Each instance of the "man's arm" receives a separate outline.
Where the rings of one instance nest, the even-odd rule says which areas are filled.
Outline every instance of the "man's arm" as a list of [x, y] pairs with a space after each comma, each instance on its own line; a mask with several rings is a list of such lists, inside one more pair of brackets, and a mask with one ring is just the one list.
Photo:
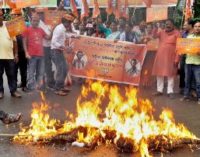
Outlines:
[[26, 58], [28, 59], [32, 58], [31, 57], [28, 52], [27, 43], [27, 38], [25, 37], [23, 37], [23, 46], [25, 53]]
[[17, 64], [18, 61], [18, 48], [17, 41], [15, 40], [13, 40], [13, 49], [14, 59]]

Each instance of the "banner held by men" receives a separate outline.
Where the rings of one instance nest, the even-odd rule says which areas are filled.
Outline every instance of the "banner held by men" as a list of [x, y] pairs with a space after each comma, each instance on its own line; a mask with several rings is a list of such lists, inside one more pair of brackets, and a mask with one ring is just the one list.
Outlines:
[[71, 74], [74, 76], [94, 79], [101, 80], [130, 84], [138, 86], [140, 82], [140, 76], [143, 63], [146, 53], [146, 45], [139, 45], [128, 42], [119, 42], [115, 43], [109, 40], [98, 38], [89, 37], [81, 36], [80, 38], [70, 39], [70, 45], [77, 45], [72, 47], [73, 51], [72, 53], [68, 55], [68, 61], [71, 66]]

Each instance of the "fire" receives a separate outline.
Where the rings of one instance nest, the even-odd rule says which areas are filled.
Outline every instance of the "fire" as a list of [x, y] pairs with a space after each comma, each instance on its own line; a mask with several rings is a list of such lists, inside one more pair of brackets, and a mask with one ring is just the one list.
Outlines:
[[[71, 132], [75, 133], [75, 141], [84, 143], [88, 145], [103, 143], [112, 143], [116, 145], [116, 147], [122, 151], [133, 152], [140, 152], [141, 156], [150, 157], [149, 150], [164, 149], [170, 148], [180, 140], [185, 138], [194, 139], [198, 138], [190, 132], [183, 124], [176, 124], [172, 112], [168, 109], [164, 109], [157, 120], [153, 117], [154, 109], [150, 101], [146, 99], [138, 99], [137, 94], [137, 89], [131, 87], [125, 88], [125, 93], [123, 96], [116, 85], [112, 85], [112, 86], [102, 82], [92, 82], [88, 81], [86, 85], [82, 87], [81, 95], [79, 97], [77, 101], [77, 113], [76, 115], [66, 112], [66, 114], [69, 120], [62, 124], [57, 120], [51, 119], [47, 113], [48, 109], [48, 105], [43, 94], [42, 95], [42, 101], [40, 104], [34, 103], [32, 113], [31, 115], [32, 121], [29, 127], [22, 130], [14, 139], [15, 142], [28, 143], [42, 139], [46, 139]], [[104, 111], [103, 108], [102, 103], [108, 102]], [[60, 128], [57, 128], [58, 124]]]

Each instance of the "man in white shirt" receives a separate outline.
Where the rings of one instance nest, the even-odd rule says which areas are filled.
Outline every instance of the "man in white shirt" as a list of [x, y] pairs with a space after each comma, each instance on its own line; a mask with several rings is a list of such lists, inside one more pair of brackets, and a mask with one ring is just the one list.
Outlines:
[[54, 28], [51, 44], [51, 47], [52, 59], [56, 67], [56, 71], [55, 84], [54, 89], [55, 87], [55, 94], [62, 96], [68, 95], [66, 90], [64, 90], [64, 82], [68, 72], [68, 66], [65, 59], [64, 54], [65, 50], [66, 52], [66, 47], [65, 43], [67, 36], [67, 31], [70, 27], [71, 29], [71, 22], [73, 21], [73, 17], [69, 15], [65, 15], [61, 20], [61, 23]]
[[[44, 56], [45, 68], [45, 75], [46, 73], [45, 82], [46, 86], [50, 88], [53, 88], [55, 83], [54, 77], [54, 73], [52, 68], [52, 64], [51, 47], [51, 40], [43, 39]], [[43, 29], [43, 30], [47, 35], [51, 36], [51, 34], [52, 30], [51, 30], [50, 26], [46, 25], [42, 20], [40, 20], [39, 25], [39, 27]]]

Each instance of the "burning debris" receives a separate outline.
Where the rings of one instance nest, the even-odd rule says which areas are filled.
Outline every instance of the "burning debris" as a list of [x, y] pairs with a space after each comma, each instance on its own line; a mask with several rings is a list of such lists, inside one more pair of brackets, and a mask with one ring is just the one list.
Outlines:
[[[163, 110], [158, 120], [155, 120], [153, 116], [153, 107], [150, 101], [137, 98], [137, 90], [132, 88], [127, 88], [124, 96], [121, 95], [117, 86], [110, 86], [101, 82], [88, 82], [86, 86], [83, 86], [81, 94], [77, 101], [77, 115], [73, 115], [68, 113], [66, 115], [69, 120], [62, 124], [59, 120], [51, 119], [47, 113], [48, 106], [42, 93], [42, 100], [40, 104], [36, 103], [33, 104], [33, 108], [31, 116], [32, 120], [30, 126], [21, 130], [18, 135], [14, 137], [14, 142], [23, 144], [36, 143], [47, 143], [61, 141], [68, 143], [72, 143], [73, 146], [86, 147], [90, 149], [93, 149], [101, 144], [113, 144], [116, 148], [122, 152], [134, 153], [135, 152], [140, 152], [141, 156], [152, 156], [148, 153], [151, 151], [157, 151], [166, 152], [185, 145], [191, 144], [195, 145], [200, 144], [200, 140], [187, 129], [184, 125], [175, 123], [172, 112], [167, 109]], [[104, 100], [109, 98], [108, 105], [103, 113], [101, 104]]]

